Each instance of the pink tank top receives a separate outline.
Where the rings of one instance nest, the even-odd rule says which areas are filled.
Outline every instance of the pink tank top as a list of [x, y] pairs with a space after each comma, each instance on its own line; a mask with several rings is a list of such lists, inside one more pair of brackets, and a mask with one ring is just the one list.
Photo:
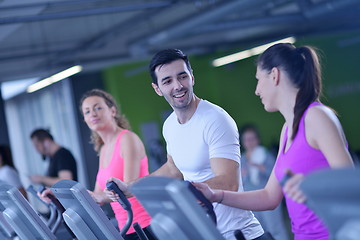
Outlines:
[[[317, 101], [308, 106], [303, 115], [300, 121], [297, 134], [288, 150], [284, 153], [287, 140], [287, 136], [288, 128], [285, 129], [283, 144], [283, 149], [281, 149], [275, 165], [275, 175], [279, 182], [283, 177], [286, 169], [290, 169], [293, 173], [300, 173], [307, 175], [310, 173], [319, 169], [329, 168], [329, 164], [325, 157], [320, 150], [315, 149], [309, 145], [306, 139], [304, 122], [308, 109], [314, 106], [321, 105]], [[328, 240], [328, 232], [325, 226], [312, 210], [311, 210], [304, 204], [299, 204], [293, 201], [285, 194], [284, 195], [292, 226], [292, 230], [295, 236], [295, 240]]]
[[[124, 130], [119, 133], [116, 142], [111, 161], [106, 168], [99, 167], [96, 180], [102, 190], [106, 189], [106, 180], [113, 177], [123, 180], [124, 178], [124, 159], [120, 156], [121, 142], [121, 138], [123, 134], [130, 130]], [[151, 218], [146, 211], [135, 197], [129, 198], [130, 204], [131, 202], [134, 217], [130, 228], [127, 233], [127, 234], [135, 232], [134, 228], [132, 226], [133, 223], [138, 222], [142, 228], [146, 227], [150, 224]], [[117, 219], [120, 230], [125, 224], [127, 220], [127, 213], [121, 206], [118, 202], [111, 202], [111, 206], [115, 214], [115, 218]], [[145, 176], [149, 174], [148, 169], [148, 160], [146, 156], [141, 160], [140, 172], [139, 177]]]

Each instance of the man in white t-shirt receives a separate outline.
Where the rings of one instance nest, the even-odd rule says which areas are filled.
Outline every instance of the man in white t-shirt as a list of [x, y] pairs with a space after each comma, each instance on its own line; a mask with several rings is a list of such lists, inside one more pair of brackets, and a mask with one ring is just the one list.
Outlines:
[[[174, 111], [166, 120], [163, 127], [163, 133], [167, 147], [167, 162], [150, 175], [155, 176], [164, 176], [182, 179], [190, 181], [207, 183], [211, 188], [235, 191], [239, 189], [239, 174], [240, 152], [237, 127], [233, 119], [221, 108], [196, 96], [193, 91], [194, 78], [188, 57], [178, 49], [168, 49], [157, 53], [152, 59], [150, 65], [150, 73], [153, 81], [152, 86], [157, 94], [165, 98]], [[239, 228], [247, 239], [257, 239], [262, 236], [264, 232], [260, 224], [251, 212], [226, 206], [219, 203], [214, 203], [214, 210], [217, 216], [217, 227], [225, 239], [235, 239], [233, 232]]]

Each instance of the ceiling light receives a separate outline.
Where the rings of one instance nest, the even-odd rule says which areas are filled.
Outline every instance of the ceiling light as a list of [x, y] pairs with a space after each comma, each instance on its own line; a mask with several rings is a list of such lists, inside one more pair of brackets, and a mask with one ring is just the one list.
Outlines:
[[53, 75], [49, 77], [39, 81], [31, 85], [27, 88], [27, 92], [30, 93], [36, 91], [54, 83], [64, 79], [68, 77], [78, 73], [81, 72], [83, 66], [77, 65], [70, 68]]
[[26, 91], [28, 86], [38, 81], [40, 79], [38, 78], [27, 78], [29, 79], [24, 79], [8, 81], [4, 82], [1, 83], [1, 92], [3, 100], [7, 100], [20, 94]]
[[269, 47], [275, 44], [280, 43], [294, 43], [296, 39], [293, 37], [290, 37], [283, 39], [273, 42], [263, 45], [253, 48], [243, 51], [226, 56], [213, 60], [212, 65], [215, 67], [223, 66], [224, 65], [234, 62], [257, 55], [261, 54], [263, 52]]

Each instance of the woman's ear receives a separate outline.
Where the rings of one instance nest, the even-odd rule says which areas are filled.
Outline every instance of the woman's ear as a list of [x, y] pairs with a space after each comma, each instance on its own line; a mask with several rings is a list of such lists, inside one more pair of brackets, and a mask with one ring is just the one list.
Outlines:
[[117, 107], [113, 106], [110, 108], [111, 110], [112, 117], [115, 117], [117, 112], [116, 108]]
[[276, 67], [273, 67], [271, 71], [271, 79], [273, 82], [276, 87], [279, 84], [280, 80], [280, 69]]

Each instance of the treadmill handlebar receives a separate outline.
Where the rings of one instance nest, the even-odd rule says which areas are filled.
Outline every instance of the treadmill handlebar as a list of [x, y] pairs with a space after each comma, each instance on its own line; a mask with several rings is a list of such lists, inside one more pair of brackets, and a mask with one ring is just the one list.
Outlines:
[[131, 204], [128, 200], [127, 198], [117, 185], [115, 182], [111, 181], [111, 182], [106, 183], [106, 188], [111, 191], [113, 191], [119, 195], [119, 202], [126, 211], [130, 211], [131, 209]]

